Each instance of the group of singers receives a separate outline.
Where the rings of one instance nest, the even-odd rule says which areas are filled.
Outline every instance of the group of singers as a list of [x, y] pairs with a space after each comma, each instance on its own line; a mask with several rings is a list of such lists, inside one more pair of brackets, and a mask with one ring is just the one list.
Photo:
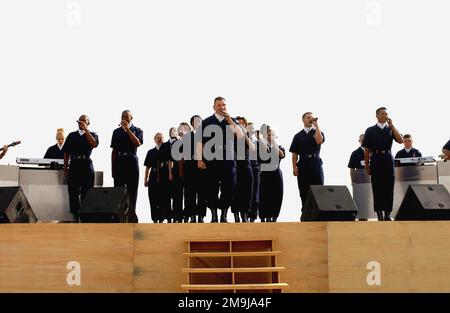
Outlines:
[[[148, 191], [153, 223], [188, 223], [203, 223], [208, 207], [211, 212], [211, 223], [227, 223], [227, 211], [231, 208], [235, 222], [255, 222], [259, 216], [261, 222], [277, 222], [283, 199], [283, 175], [280, 169], [280, 162], [285, 156], [285, 149], [277, 143], [276, 132], [267, 125], [263, 125], [259, 130], [244, 117], [233, 118], [228, 114], [226, 99], [217, 96], [213, 104], [214, 114], [204, 119], [197, 115], [192, 116], [189, 123], [183, 122], [169, 130], [169, 138], [166, 142], [161, 132], [154, 135], [155, 148], [148, 150], [144, 163], [145, 167], [144, 184]], [[360, 147], [352, 153], [348, 166], [351, 170], [364, 169], [371, 177], [374, 200], [374, 208], [380, 221], [389, 221], [393, 206], [393, 194], [395, 178], [395, 163], [391, 151], [393, 141], [404, 144], [405, 148], [398, 152], [394, 158], [421, 157], [421, 153], [412, 146], [412, 136], [400, 134], [389, 117], [386, 107], [376, 109], [377, 123], [359, 137]], [[65, 138], [64, 129], [58, 129], [56, 136], [57, 144], [47, 149], [44, 159], [64, 159], [64, 171], [68, 179], [68, 189], [71, 213], [77, 221], [80, 204], [94, 184], [94, 167], [90, 157], [93, 149], [99, 146], [98, 134], [89, 130], [90, 121], [88, 115], [83, 115], [77, 120], [79, 128]], [[137, 223], [136, 206], [139, 181], [139, 166], [137, 150], [143, 143], [143, 131], [132, 123], [133, 117], [131, 112], [127, 110], [122, 113], [120, 126], [113, 132], [111, 144], [112, 176], [116, 187], [127, 186], [130, 202], [128, 221]], [[294, 136], [289, 150], [292, 154], [293, 175], [297, 177], [301, 201], [304, 206], [311, 185], [324, 185], [324, 176], [320, 151], [325, 137], [311, 111], [302, 115], [303, 129]], [[185, 138], [191, 147], [183, 147], [184, 153], [181, 159], [173, 158], [173, 148]], [[450, 140], [443, 148], [441, 157], [445, 160], [450, 160]], [[222, 131], [219, 141], [207, 128], [214, 127]], [[206, 157], [204, 151], [213, 142], [214, 157]], [[243, 157], [237, 157], [238, 142], [244, 148]], [[276, 166], [268, 170], [262, 170], [264, 165], [274, 161]], [[9, 146], [4, 146], [0, 154], [0, 160], [6, 154]], [[260, 158], [260, 151], [269, 152], [270, 158]], [[256, 154], [256, 159], [250, 156]]]

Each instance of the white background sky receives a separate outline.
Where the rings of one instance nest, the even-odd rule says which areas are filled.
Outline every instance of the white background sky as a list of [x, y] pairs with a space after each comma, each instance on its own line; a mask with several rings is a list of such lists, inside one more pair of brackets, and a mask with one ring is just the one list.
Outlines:
[[[15, 157], [42, 157], [48, 146], [53, 145], [56, 129], [63, 126], [67, 133], [76, 129], [75, 121], [83, 112], [91, 117], [91, 130], [98, 132], [101, 144], [93, 153], [94, 168], [105, 172], [105, 186], [111, 186], [110, 169], [110, 143], [112, 131], [118, 124], [123, 108], [134, 111], [135, 124], [144, 129], [144, 146], [139, 149], [142, 182], [144, 154], [153, 146], [153, 134], [158, 131], [166, 132], [195, 113], [205, 117], [212, 114], [212, 100], [218, 95], [226, 97], [231, 115], [243, 115], [258, 125], [265, 123], [279, 126], [279, 142], [288, 149], [293, 136], [301, 129], [300, 116], [304, 111], [314, 111], [327, 138], [322, 151], [326, 184], [350, 185], [347, 163], [351, 152], [358, 146], [358, 135], [375, 122], [374, 112], [377, 107], [387, 106], [396, 126], [404, 133], [413, 133], [416, 147], [426, 155], [436, 156], [449, 138], [450, 68], [450, 3], [446, 0], [318, 0], [314, 1], [284, 0], [175, 0], [146, 1], [130, 0], [85, 0], [73, 1], [51, 0], [1, 0], [0, 5], [0, 100], [2, 119], [0, 126], [0, 142], [5, 144], [19, 138], [24, 144], [11, 150], [1, 163], [15, 164]], [[282, 164], [285, 180], [285, 195], [280, 221], [295, 221], [299, 219], [300, 200], [289, 156]], [[150, 222], [150, 210], [147, 196], [141, 182], [137, 213], [143, 222]]]

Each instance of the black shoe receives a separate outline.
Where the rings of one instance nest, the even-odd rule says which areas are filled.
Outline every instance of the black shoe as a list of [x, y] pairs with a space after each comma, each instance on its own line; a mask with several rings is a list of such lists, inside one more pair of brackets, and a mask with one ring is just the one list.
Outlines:
[[189, 223], [189, 217], [185, 217], [184, 219], [184, 223]]
[[204, 217], [202, 216], [198, 216], [198, 223], [204, 223]]
[[212, 216], [211, 223], [218, 223], [218, 218], [217, 209], [211, 209]]
[[383, 221], [384, 220], [383, 216], [383, 212], [381, 211], [376, 211], [378, 219], [378, 221]]
[[249, 222], [248, 217], [246, 213], [241, 213], [242, 222], [244, 223], [248, 223]]
[[253, 223], [257, 220], [255, 218], [250, 218], [250, 223]]
[[190, 223], [196, 223], [196, 216], [192, 216], [190, 220]]
[[266, 219], [265, 218], [261, 218], [261, 223], [265, 223], [266, 221]]
[[158, 220], [158, 223], [164, 223], [164, 220], [160, 219], [162, 220]]
[[277, 218], [272, 218], [272, 222], [277, 222]]
[[220, 221], [222, 223], [228, 223], [227, 218], [227, 210], [222, 210]]
[[240, 223], [241, 221], [239, 215], [239, 213], [234, 213], [235, 224], [236, 223]]
[[172, 223], [172, 219], [167, 219], [167, 223]]
[[386, 212], [385, 214], [384, 221], [392, 221], [391, 217], [390, 216], [390, 212]]

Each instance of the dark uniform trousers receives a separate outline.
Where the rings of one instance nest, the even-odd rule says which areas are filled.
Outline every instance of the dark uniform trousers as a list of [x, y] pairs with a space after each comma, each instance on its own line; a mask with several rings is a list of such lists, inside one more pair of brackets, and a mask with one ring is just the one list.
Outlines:
[[278, 169], [274, 171], [263, 171], [261, 174], [261, 190], [260, 207], [259, 214], [261, 219], [270, 218], [278, 218], [280, 213], [281, 208], [283, 199], [284, 188], [283, 181], [283, 176], [281, 171], [278, 167]]
[[185, 211], [184, 213], [185, 217], [201, 216], [204, 217], [206, 216], [207, 201], [206, 203], [205, 178], [206, 178], [205, 171], [198, 169], [197, 165], [197, 161], [188, 160], [190, 161], [185, 161], [185, 172], [184, 176], [185, 190]]
[[92, 162], [90, 159], [72, 159], [70, 163], [68, 179], [68, 188], [70, 208], [70, 212], [77, 218], [79, 213], [80, 205], [85, 198], [88, 192], [94, 185], [95, 175]]
[[169, 180], [169, 172], [168, 161], [166, 161], [160, 171], [161, 202], [161, 206], [164, 218], [165, 219], [172, 219], [179, 220], [183, 219], [183, 183], [177, 172], [173, 171], [173, 180], [171, 183]]
[[138, 218], [136, 214], [136, 205], [138, 192], [139, 174], [139, 168], [138, 159], [135, 154], [127, 155], [119, 155], [117, 159], [116, 170], [114, 181], [114, 187], [127, 187], [128, 192], [129, 196], [129, 203], [128, 222], [133, 223], [138, 223]]
[[251, 162], [253, 178], [252, 199], [250, 207], [250, 211], [249, 216], [252, 219], [257, 219], [258, 217], [258, 213], [260, 202], [260, 181], [261, 169], [260, 165], [258, 161], [252, 160]]
[[236, 189], [236, 193], [233, 198], [232, 207], [232, 213], [239, 213], [249, 215], [252, 200], [253, 190], [253, 173], [250, 161], [248, 160], [237, 160], [236, 163], [237, 180]]
[[157, 168], [152, 168], [150, 174], [148, 188], [148, 194], [151, 210], [151, 215], [152, 221], [156, 223], [164, 220], [164, 216], [162, 211], [161, 202], [161, 190], [160, 185], [157, 178]]
[[[208, 206], [211, 210], [215, 210], [219, 209], [223, 211], [228, 209], [231, 205], [233, 201], [233, 196], [236, 190], [237, 178], [236, 161], [232, 160], [216, 160], [212, 161], [207, 161], [206, 164], [207, 186], [207, 200]], [[220, 189], [220, 197], [218, 194]]]
[[374, 201], [374, 210], [377, 211], [392, 212], [393, 206], [395, 175], [394, 161], [391, 154], [387, 153], [388, 154], [373, 154], [371, 158], [370, 169], [371, 167], [371, 178]]
[[299, 174], [297, 177], [298, 186], [303, 207], [305, 205], [310, 189], [310, 185], [324, 185], [324, 174], [322, 166], [322, 160], [316, 156], [311, 158], [301, 156], [298, 165]]

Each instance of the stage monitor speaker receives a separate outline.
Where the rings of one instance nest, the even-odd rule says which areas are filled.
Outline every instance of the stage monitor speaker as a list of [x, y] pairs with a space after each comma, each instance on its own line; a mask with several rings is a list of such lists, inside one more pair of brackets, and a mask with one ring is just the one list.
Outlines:
[[395, 220], [403, 221], [408, 220], [412, 221], [421, 220], [450, 220], [450, 196], [449, 192], [444, 185], [410, 185], [407, 191], [400, 207], [397, 213]]
[[306, 202], [302, 210], [302, 221], [354, 221], [358, 213], [357, 207], [347, 187], [345, 186], [325, 186], [313, 185], [310, 189]]
[[17, 186], [18, 187], [0, 187], [0, 223], [36, 223], [37, 219], [21, 187]]
[[89, 191], [80, 208], [79, 213], [80, 221], [83, 223], [127, 223], [127, 216], [129, 205], [129, 197], [126, 187], [99, 187], [97, 188], [93, 188]]

